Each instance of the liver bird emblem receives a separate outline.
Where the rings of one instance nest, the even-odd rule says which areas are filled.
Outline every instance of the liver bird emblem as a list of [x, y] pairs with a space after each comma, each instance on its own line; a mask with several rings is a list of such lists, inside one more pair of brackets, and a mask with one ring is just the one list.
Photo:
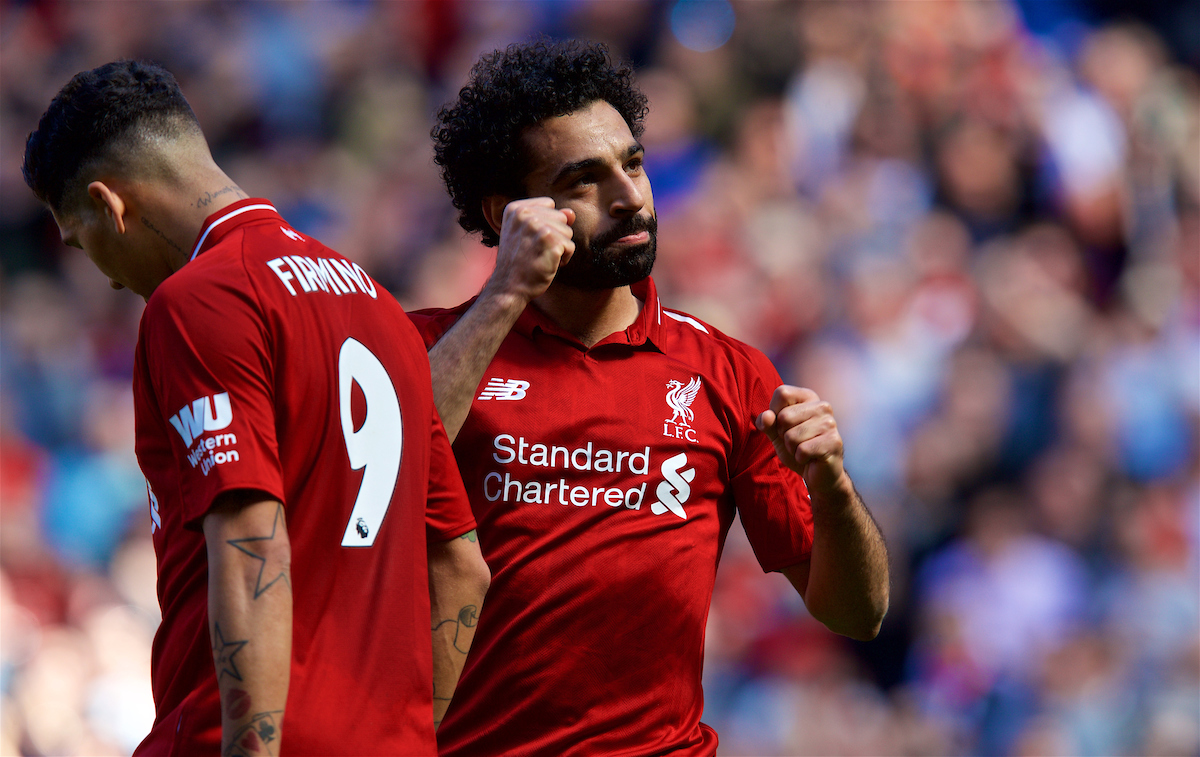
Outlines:
[[692, 378], [686, 386], [677, 380], [671, 380], [666, 384], [669, 390], [666, 396], [666, 401], [672, 409], [674, 414], [669, 422], [689, 426], [695, 415], [690, 407], [699, 391], [701, 384], [701, 379], [697, 376]]

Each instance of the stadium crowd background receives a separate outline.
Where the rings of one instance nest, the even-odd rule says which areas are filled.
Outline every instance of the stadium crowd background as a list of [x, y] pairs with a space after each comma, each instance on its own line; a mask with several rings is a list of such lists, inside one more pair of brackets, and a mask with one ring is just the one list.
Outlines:
[[68, 249], [20, 179], [24, 139], [55, 92], [76, 72], [122, 56], [155, 59], [176, 73], [225, 169], [250, 195], [271, 198], [290, 223], [360, 262], [409, 307], [454, 304], [473, 294], [490, 271], [493, 253], [460, 232], [430, 156], [430, 113], [453, 95], [478, 53], [541, 33], [599, 39], [635, 62], [652, 105], [644, 139], [660, 222], [657, 279], [665, 300], [768, 352], [788, 381], [812, 387], [832, 402], [847, 444], [847, 463], [890, 542], [894, 583], [891, 612], [877, 641], [853, 644], [816, 625], [782, 577], [763, 576], [736, 524], [726, 546], [708, 626], [705, 720], [720, 731], [723, 755], [1195, 755], [1200, 753], [1200, 95], [1200, 11], [1186, 3], [1138, 3], [1139, 20], [1114, 15], [1114, 2], [589, 2], [4, 2], [0, 65], [0, 755], [128, 755], [150, 726], [149, 646], [157, 619], [145, 486], [134, 461], [130, 368], [142, 301], [111, 289], [81, 253]]

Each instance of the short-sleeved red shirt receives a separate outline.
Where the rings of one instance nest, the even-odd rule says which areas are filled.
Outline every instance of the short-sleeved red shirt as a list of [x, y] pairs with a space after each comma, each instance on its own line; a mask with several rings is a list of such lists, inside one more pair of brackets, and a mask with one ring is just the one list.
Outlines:
[[399, 304], [354, 263], [291, 228], [265, 200], [250, 199], [227, 207], [207, 220], [192, 260], [155, 289], [142, 317], [134, 376], [137, 457], [148, 482], [162, 621], [153, 645], [152, 680], [157, 713], [153, 729], [137, 750], [138, 755], [215, 755], [220, 745], [220, 704], [207, 619], [207, 560], [201, 523], [217, 494], [234, 489], [256, 489], [284, 503], [292, 553], [293, 639], [289, 694], [283, 722], [284, 749], [301, 755], [436, 754], [432, 718], [432, 667], [426, 543], [459, 535], [475, 527], [446, 436], [433, 405], [427, 352]]
[[[661, 307], [652, 280], [633, 287], [644, 306], [635, 324], [588, 349], [531, 306], [527, 308], [487, 369], [454, 448], [467, 487], [492, 581], [462, 678], [437, 737], [442, 755], [650, 755], [677, 749], [681, 755], [712, 755], [717, 735], [700, 721], [703, 707], [701, 680], [704, 630], [721, 549], [736, 508], [762, 568], [773, 571], [808, 560], [812, 536], [811, 511], [802, 479], [778, 463], [772, 445], [753, 425], [781, 380], [763, 354], [691, 317]], [[429, 346], [436, 342], [468, 307], [468, 302], [456, 309], [410, 313]]]

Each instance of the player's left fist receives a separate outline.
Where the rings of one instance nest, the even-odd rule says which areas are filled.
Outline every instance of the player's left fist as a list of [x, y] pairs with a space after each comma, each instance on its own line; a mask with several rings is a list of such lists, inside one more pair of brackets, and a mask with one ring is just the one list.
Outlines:
[[844, 484], [843, 444], [831, 406], [810, 389], [782, 384], [775, 390], [768, 408], [757, 417], [755, 426], [769, 437], [780, 460], [803, 477], [810, 493], [818, 495], [832, 491]]

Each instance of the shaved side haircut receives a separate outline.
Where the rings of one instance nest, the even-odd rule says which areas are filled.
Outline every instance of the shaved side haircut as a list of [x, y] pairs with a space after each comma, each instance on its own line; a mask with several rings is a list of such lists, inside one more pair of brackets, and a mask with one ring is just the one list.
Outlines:
[[107, 162], [116, 165], [133, 157], [143, 146], [156, 140], [203, 136], [195, 115], [172, 74], [156, 64], [123, 59], [77, 74], [56, 96], [27, 140], [23, 169], [24, 179], [36, 196], [56, 212], [73, 201], [88, 174]]

